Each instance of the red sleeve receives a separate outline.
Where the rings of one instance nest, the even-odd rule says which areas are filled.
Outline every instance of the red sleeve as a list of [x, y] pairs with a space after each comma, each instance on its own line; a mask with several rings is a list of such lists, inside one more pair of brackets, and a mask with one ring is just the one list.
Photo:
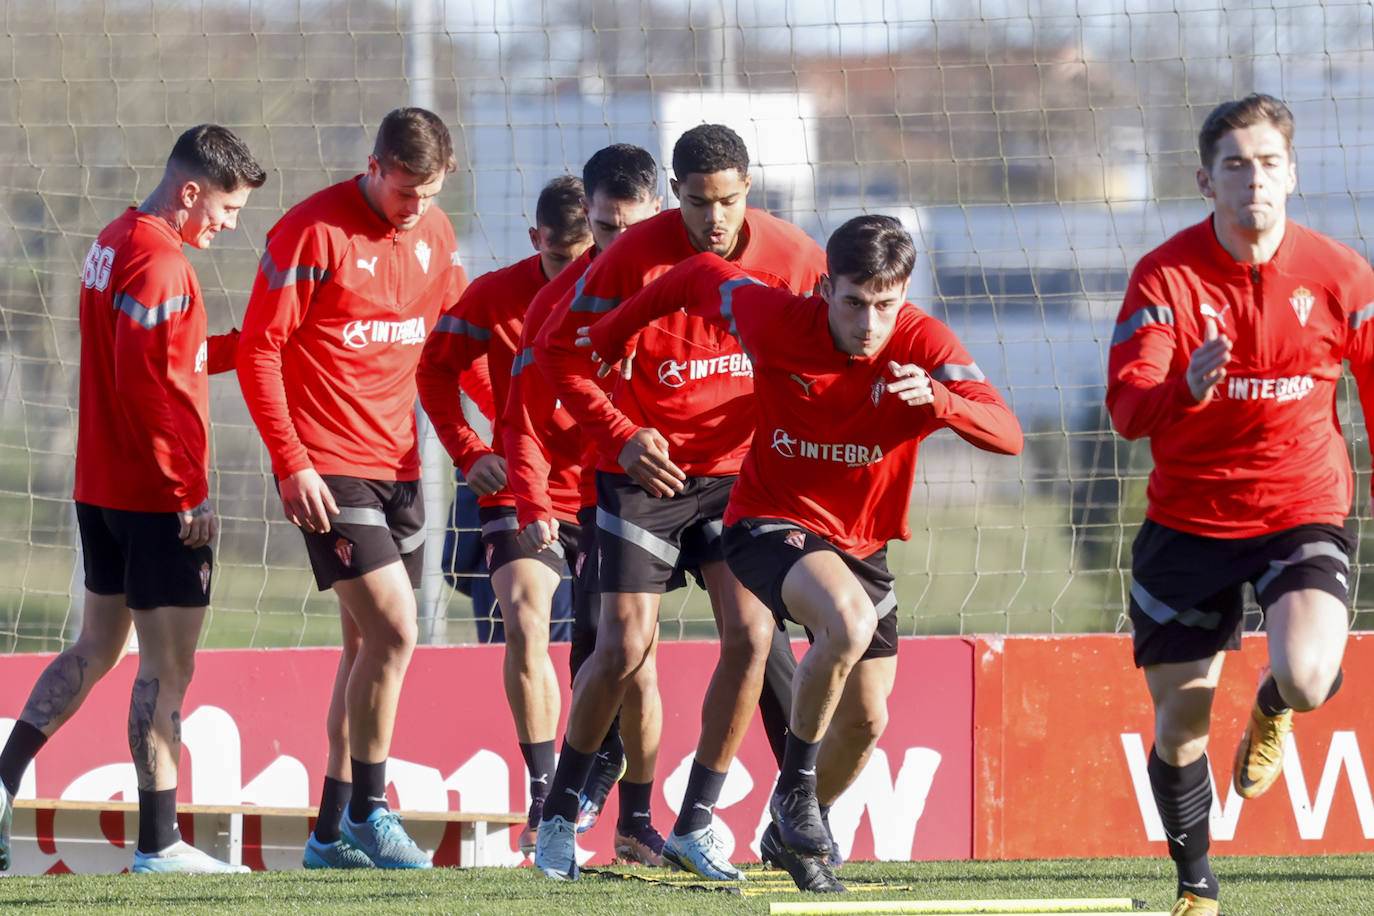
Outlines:
[[615, 248], [610, 248], [577, 282], [571, 294], [556, 304], [536, 340], [533, 357], [565, 408], [605, 454], [617, 454], [639, 428], [615, 407], [594, 377], [596, 369], [588, 351], [575, 346], [578, 328], [589, 325], [601, 314], [619, 304], [620, 297], [613, 292], [617, 284], [604, 281], [595, 284], [593, 275]]
[[[987, 382], [970, 357], [952, 353], [952, 359], [962, 359], [968, 362], [949, 361], [928, 367], [934, 399], [932, 407], [935, 416], [940, 423], [974, 446], [990, 452], [1011, 455], [1020, 454], [1024, 446], [1023, 432], [1017, 419], [994, 386]], [[964, 350], [955, 340], [954, 345], [960, 351]]]
[[[1374, 425], [1374, 273], [1361, 264], [1355, 288], [1347, 292], [1348, 325], [1349, 335], [1346, 342], [1345, 357], [1349, 364], [1352, 376], [1355, 380], [1366, 426]], [[1371, 481], [1371, 492], [1374, 496], [1374, 481]]]
[[207, 369], [210, 374], [216, 374], [229, 371], [234, 371], [236, 367], [237, 347], [240, 333], [236, 328], [224, 334], [207, 337]]
[[1183, 374], [1173, 369], [1177, 347], [1174, 310], [1166, 279], [1153, 261], [1143, 261], [1136, 268], [1131, 278], [1110, 345], [1106, 401], [1114, 427], [1126, 440], [1149, 436], [1206, 405], [1195, 400]]
[[482, 297], [471, 290], [442, 316], [424, 346], [416, 377], [421, 403], [437, 434], [454, 462], [466, 475], [477, 460], [493, 452], [471, 427], [462, 411], [460, 392], [460, 378], [486, 357], [492, 335], [491, 322]]
[[522, 331], [519, 348], [513, 368], [508, 397], [502, 416], [501, 432], [507, 465], [507, 486], [514, 497], [518, 522], [521, 529], [535, 521], [553, 519], [553, 508], [548, 489], [551, 461], [547, 447], [532, 417], [553, 416], [557, 399], [533, 362], [531, 326], [527, 323]]
[[491, 380], [488, 360], [484, 358], [475, 362], [472, 367], [460, 374], [459, 383], [462, 390], [474, 403], [477, 408], [489, 422], [495, 418], [494, 392]]
[[318, 223], [305, 226], [278, 226], [268, 240], [245, 314], [237, 352], [238, 378], [249, 412], [258, 428], [279, 478], [311, 467], [310, 456], [296, 432], [289, 411], [283, 375], [281, 350], [303, 322], [310, 303], [332, 269], [327, 238]]
[[115, 388], [131, 425], [141, 427], [140, 441], [149, 442], [158, 467], [174, 485], [174, 496], [185, 505], [197, 505], [209, 495], [203, 456], [186, 441], [187, 427], [204, 422], [199, 415], [188, 415], [183, 400], [173, 390], [177, 385], [172, 377], [177, 365], [192, 366], [202, 339], [203, 324], [194, 339], [184, 339], [193, 329], [183, 329], [196, 302], [197, 290], [188, 275], [189, 268], [162, 266], [155, 259], [146, 267], [133, 273], [115, 296], [114, 304], [120, 313], [115, 323], [113, 364]]
[[681, 262], [609, 311], [591, 326], [592, 349], [603, 361], [614, 364], [631, 354], [637, 334], [654, 321], [679, 309], [685, 301], [692, 305], [684, 310], [730, 332], [734, 331], [728, 298], [738, 286], [749, 284], [764, 285], [713, 253], [701, 253]]

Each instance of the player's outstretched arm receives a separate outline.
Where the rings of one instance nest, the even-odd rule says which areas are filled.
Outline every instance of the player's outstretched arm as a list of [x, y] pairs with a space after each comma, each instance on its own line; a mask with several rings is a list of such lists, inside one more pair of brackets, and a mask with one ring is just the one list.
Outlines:
[[[1011, 455], [1020, 454], [1025, 444], [1020, 423], [994, 386], [985, 380], [970, 357], [966, 363], [944, 363], [927, 373], [912, 365], [889, 364], [889, 372], [896, 379], [887, 386], [889, 392], [910, 394], [912, 399], [906, 402], [919, 409], [931, 410], [940, 423], [977, 448], [995, 453]], [[930, 399], [921, 403], [924, 391], [928, 386]]]

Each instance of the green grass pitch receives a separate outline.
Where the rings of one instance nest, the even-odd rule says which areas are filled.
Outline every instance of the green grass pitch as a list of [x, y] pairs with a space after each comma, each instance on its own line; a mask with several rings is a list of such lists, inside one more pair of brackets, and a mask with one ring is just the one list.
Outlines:
[[[0, 878], [0, 912], [44, 913], [277, 914], [464, 914], [500, 916], [675, 914], [767, 914], [770, 902], [801, 899], [782, 873], [749, 869], [750, 880], [732, 890], [704, 889], [662, 870], [598, 868], [575, 883], [552, 882], [531, 869], [482, 868], [403, 872], [286, 872], [233, 876], [162, 876], [124, 875], [20, 877]], [[1173, 901], [1173, 867], [1164, 858], [992, 862], [850, 863], [839, 874], [856, 889], [845, 900], [1133, 897], [1145, 901], [1151, 911], [1168, 910]], [[1374, 856], [1268, 857], [1217, 857], [1213, 865], [1222, 883], [1222, 912], [1227, 916], [1365, 916], [1374, 912]], [[621, 878], [625, 875], [669, 879], [660, 884]]]

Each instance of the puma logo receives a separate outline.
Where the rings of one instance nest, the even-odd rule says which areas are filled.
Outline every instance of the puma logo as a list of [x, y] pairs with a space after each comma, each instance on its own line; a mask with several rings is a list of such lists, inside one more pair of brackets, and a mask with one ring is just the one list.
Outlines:
[[790, 374], [790, 378], [796, 381], [802, 388], [804, 392], [804, 396], [810, 396], [810, 389], [816, 380], [815, 378], [808, 380], [795, 373]]
[[357, 268], [367, 270], [375, 279], [375, 265], [379, 256], [373, 256], [370, 261], [358, 257], [356, 264]]

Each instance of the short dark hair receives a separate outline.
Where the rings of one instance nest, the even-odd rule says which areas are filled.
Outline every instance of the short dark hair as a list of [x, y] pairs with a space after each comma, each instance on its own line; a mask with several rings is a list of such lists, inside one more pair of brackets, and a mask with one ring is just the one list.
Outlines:
[[911, 275], [915, 266], [916, 249], [911, 236], [896, 218], [883, 215], [865, 215], [852, 218], [840, 226], [830, 237], [826, 245], [827, 269], [830, 277], [844, 276], [861, 285], [875, 279], [884, 286], [906, 281]]
[[548, 182], [541, 191], [537, 201], [535, 215], [537, 225], [551, 230], [554, 241], [559, 244], [565, 244], [584, 238], [590, 234], [581, 201], [584, 195], [583, 181], [574, 175], [566, 174], [557, 177]]
[[674, 175], [680, 181], [692, 174], [710, 174], [735, 169], [742, 177], [748, 175], [749, 163], [748, 151], [743, 141], [731, 128], [720, 124], [702, 124], [687, 131], [678, 140], [673, 148], [672, 163]]
[[1198, 136], [1198, 147], [1202, 168], [1210, 171], [1214, 164], [1217, 148], [1225, 135], [1232, 131], [1266, 123], [1270, 124], [1281, 133], [1291, 155], [1294, 124], [1292, 113], [1282, 101], [1270, 95], [1259, 93], [1253, 93], [1241, 99], [1221, 103], [1210, 112], [1204, 122]]
[[383, 118], [375, 140], [373, 154], [383, 171], [395, 166], [415, 176], [429, 178], [454, 171], [456, 166], [451, 136], [442, 119], [428, 110], [417, 107], [405, 107], [392, 110]]
[[590, 157], [584, 166], [582, 176], [585, 196], [589, 201], [599, 191], [616, 200], [639, 200], [653, 196], [658, 186], [657, 163], [648, 151], [632, 144], [616, 143], [599, 150]]
[[231, 192], [245, 186], [256, 189], [266, 182], [266, 173], [253, 157], [246, 144], [229, 129], [215, 124], [202, 124], [184, 131], [175, 142], [166, 164], [169, 171], [176, 171], [189, 177], [202, 179], [219, 190]]

